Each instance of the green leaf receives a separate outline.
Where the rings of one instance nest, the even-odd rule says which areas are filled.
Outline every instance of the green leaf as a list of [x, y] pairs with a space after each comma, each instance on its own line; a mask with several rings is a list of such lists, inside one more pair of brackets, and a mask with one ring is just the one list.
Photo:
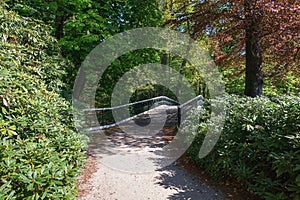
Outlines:
[[296, 178], [295, 182], [296, 182], [299, 187], [300, 185], [300, 176], [299, 174]]
[[3, 105], [7, 107], [9, 107], [9, 105], [6, 99], [4, 97], [3, 100]]
[[17, 132], [16, 132], [12, 130], [8, 129], [7, 132], [8, 136], [18, 135]]
[[1, 107], [2, 113], [4, 114], [8, 114], [8, 113], [5, 107]]
[[298, 164], [297, 164], [293, 171], [297, 171], [300, 170], [300, 165]]

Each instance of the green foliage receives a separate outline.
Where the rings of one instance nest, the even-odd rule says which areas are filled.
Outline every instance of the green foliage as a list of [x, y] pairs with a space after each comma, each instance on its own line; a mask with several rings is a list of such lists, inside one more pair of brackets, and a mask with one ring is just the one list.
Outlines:
[[265, 78], [265, 83], [264, 94], [269, 96], [273, 96], [283, 94], [294, 94], [296, 95], [300, 93], [300, 77], [296, 74], [292, 72], [289, 72], [283, 76], [280, 77], [270, 78], [271, 77]]
[[[73, 12], [70, 18], [64, 25], [64, 35], [60, 40], [60, 44], [63, 50], [63, 54], [75, 64], [76, 68], [74, 69], [69, 68], [67, 78], [72, 85], [79, 67], [91, 50], [106, 39], [114, 35], [134, 28], [145, 27], [153, 27], [158, 26], [161, 22], [161, 15], [156, 4], [156, 1], [150, 0], [145, 1], [133, 0], [126, 1], [122, 0], [112, 0], [106, 1], [99, 0], [95, 1], [89, 1]], [[128, 56], [126, 61], [118, 62], [119, 66], [114, 65], [114, 73], [119, 73], [120, 67], [125, 66], [140, 58], [133, 55]], [[123, 74], [127, 69], [123, 69], [120, 70]], [[108, 82], [107, 85], [111, 85]]]
[[86, 138], [75, 132], [72, 121], [69, 102], [61, 96], [64, 85], [60, 80], [66, 72], [62, 70], [68, 66], [68, 62], [60, 54], [57, 41], [49, 35], [50, 29], [40, 21], [18, 16], [16, 13], [0, 10], [0, 17], [0, 140], [0, 199], [75, 199], [76, 191], [76, 176], [85, 157]]
[[[300, 92], [300, 77], [296, 75], [298, 74], [291, 72], [286, 73], [284, 76], [280, 75], [282, 77], [265, 77], [264, 82], [264, 88], [263, 95], [267, 96], [286, 95], [298, 95]], [[226, 93], [227, 92], [231, 94], [243, 95], [244, 93], [245, 81], [245, 76], [243, 75], [237, 74], [236, 69], [235, 70], [233, 66], [232, 69], [228, 69], [223, 71], [223, 73], [226, 89]]]
[[202, 111], [201, 116], [201, 121], [195, 141], [189, 150], [189, 154], [208, 170], [206, 171], [212, 176], [219, 179], [225, 179], [229, 177], [234, 177], [244, 187], [266, 199], [300, 199], [300, 164], [300, 102], [300, 97], [294, 96], [287, 96], [268, 98], [246, 98], [234, 96], [230, 96], [224, 99], [214, 101], [225, 101], [228, 108], [225, 124], [220, 138], [213, 150], [209, 155], [202, 159], [198, 159], [198, 153], [208, 127], [208, 125], [216, 126], [216, 124], [209, 124], [209, 105], [216, 102], [207, 102], [207, 109]]
[[56, 88], [62, 88], [63, 84], [61, 80], [64, 74], [63, 68], [66, 68], [70, 63], [61, 57], [60, 51], [57, 47], [58, 45], [57, 41], [50, 35], [51, 29], [39, 21], [29, 18], [20, 18], [15, 12], [5, 12], [0, 14], [0, 34], [2, 44], [1, 47], [1, 61], [8, 66], [12, 66], [21, 65], [23, 73], [31, 73], [37, 75], [37, 78], [42, 79], [47, 86], [48, 89], [56, 90]]
[[[60, 40], [60, 44], [63, 50], [64, 55], [71, 60], [79, 67], [87, 55], [92, 49], [106, 38], [117, 32], [117, 27], [112, 26], [118, 24], [116, 23], [112, 24], [108, 22], [109, 18], [113, 13], [113, 11], [110, 7], [111, 1], [87, 1], [86, 3], [82, 3], [82, 6], [72, 12], [71, 15], [70, 20], [67, 21], [64, 26], [64, 30], [65, 34]], [[71, 73], [71, 70], [77, 72], [77, 70], [70, 69], [69, 75], [70, 73], [75, 79], [75, 75]]]
[[244, 75], [240, 76], [235, 75], [235, 71], [237, 70], [231, 69], [227, 69], [222, 72], [224, 79], [225, 85], [225, 89], [227, 93], [231, 94], [242, 95], [244, 94], [245, 82], [245, 77]]
[[[117, 59], [106, 69], [101, 78], [99, 82], [99, 87], [97, 88], [96, 99], [95, 97], [96, 102], [96, 106], [101, 107], [110, 105], [111, 99], [110, 99], [114, 88], [116, 84], [123, 75], [131, 70], [135, 67], [143, 64], [152, 63], [160, 63], [160, 57], [161, 53], [157, 50], [153, 49], [143, 49], [141, 50], [136, 50], [125, 54], [121, 56]], [[157, 87], [154, 88], [154, 85], [150, 85], [145, 87], [137, 88], [137, 92], [133, 91], [122, 91], [129, 94], [136, 92], [133, 95], [132, 101], [136, 101], [151, 98], [155, 96], [155, 92], [157, 95]], [[138, 75], [141, 80], [148, 80], [148, 73], [141, 71], [135, 69], [135, 71]], [[139, 80], [130, 80], [134, 82]]]

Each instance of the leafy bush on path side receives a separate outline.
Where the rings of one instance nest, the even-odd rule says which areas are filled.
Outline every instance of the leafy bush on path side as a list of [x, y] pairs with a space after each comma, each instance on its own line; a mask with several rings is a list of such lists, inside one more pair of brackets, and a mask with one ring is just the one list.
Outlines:
[[0, 153], [0, 199], [75, 199], [77, 190], [76, 177], [85, 158], [86, 144], [86, 138], [75, 131], [72, 121], [70, 103], [60, 95], [65, 87], [61, 79], [69, 62], [62, 57], [56, 41], [49, 33], [49, 28], [41, 22], [30, 18], [19, 17], [16, 13], [0, 10]]
[[220, 138], [213, 150], [209, 155], [202, 159], [198, 159], [198, 152], [206, 133], [209, 122], [209, 106], [202, 110], [201, 121], [196, 138], [188, 153], [204, 167], [211, 176], [223, 180], [229, 177], [233, 178], [243, 186], [250, 191], [257, 194], [265, 199], [291, 199], [298, 200], [300, 197], [300, 97], [296, 96], [283, 96], [268, 98], [264, 97], [258, 98], [251, 98], [232, 96], [214, 102], [207, 102], [207, 105], [220, 101], [224, 101], [228, 108], [224, 127]]

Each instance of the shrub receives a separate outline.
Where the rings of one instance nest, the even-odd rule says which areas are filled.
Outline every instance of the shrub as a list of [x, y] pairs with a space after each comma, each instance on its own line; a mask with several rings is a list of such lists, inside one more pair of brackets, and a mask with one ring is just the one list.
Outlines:
[[216, 102], [207, 102], [206, 110], [202, 110], [201, 120], [196, 139], [188, 151], [191, 156], [206, 169], [209, 174], [214, 177], [220, 179], [225, 179], [231, 176], [238, 181], [242, 186], [266, 199], [300, 199], [300, 101], [300, 97], [294, 96], [287, 96], [268, 98], [264, 97], [258, 98], [250, 98], [234, 96], [230, 96], [224, 99], [215, 101], [225, 101], [228, 108], [224, 127], [220, 138], [213, 150], [209, 155], [202, 159], [198, 159], [198, 153], [208, 127], [209, 105]]
[[62, 58], [56, 42], [49, 34], [49, 28], [39, 21], [18, 16], [17, 13], [0, 10], [0, 122], [0, 199], [76, 199], [76, 176], [85, 157], [86, 138], [75, 132], [72, 121], [70, 103], [61, 96], [64, 85], [61, 79], [64, 73], [64, 68], [68, 67], [68, 61]]

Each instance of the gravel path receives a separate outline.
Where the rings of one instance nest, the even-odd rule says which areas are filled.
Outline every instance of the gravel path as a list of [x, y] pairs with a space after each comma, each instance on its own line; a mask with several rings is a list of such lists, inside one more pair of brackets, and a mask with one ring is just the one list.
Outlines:
[[91, 137], [90, 152], [95, 157], [96, 163], [96, 169], [87, 182], [80, 186], [87, 188], [85, 194], [77, 199], [82, 200], [168, 200], [183, 200], [187, 199], [198, 200], [202, 199], [217, 200], [222, 200], [226, 199], [224, 194], [200, 180], [185, 170], [183, 166], [176, 162], [163, 168], [155, 161], [157, 157], [156, 151], [169, 142], [171, 136], [166, 136], [166, 133], [159, 133], [150, 136], [145, 134], [138, 136], [125, 134], [121, 131], [117, 129], [105, 133], [107, 140], [103, 143], [103, 138], [99, 138], [99, 134], [103, 133], [98, 133]]

